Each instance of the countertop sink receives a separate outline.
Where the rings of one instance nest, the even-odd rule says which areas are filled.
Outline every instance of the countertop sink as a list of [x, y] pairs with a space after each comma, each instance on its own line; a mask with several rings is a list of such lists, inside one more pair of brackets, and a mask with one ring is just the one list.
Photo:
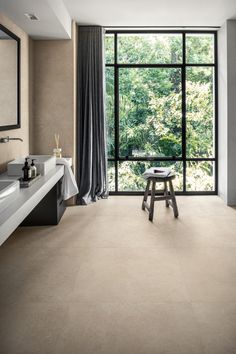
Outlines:
[[[31, 159], [35, 159], [34, 163], [37, 169], [37, 173], [42, 175], [43, 176], [56, 167], [56, 159], [54, 156], [48, 155], [28, 155], [29, 159], [28, 161], [30, 165], [31, 163]], [[22, 168], [24, 164], [25, 159], [23, 158], [18, 158], [8, 163], [7, 170], [8, 176], [22, 176]]]
[[0, 213], [4, 210], [11, 204], [13, 203], [20, 188], [19, 181], [17, 180], [0, 180]]
[[9, 196], [13, 193], [19, 190], [19, 181], [5, 180], [0, 180], [0, 200], [7, 198]]

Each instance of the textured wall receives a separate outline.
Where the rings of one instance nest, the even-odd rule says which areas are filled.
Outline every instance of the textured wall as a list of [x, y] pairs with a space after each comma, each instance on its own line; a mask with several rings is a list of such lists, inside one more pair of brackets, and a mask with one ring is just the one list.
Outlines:
[[7, 163], [17, 157], [28, 155], [29, 151], [29, 38], [27, 34], [17, 26], [9, 19], [4, 15], [0, 13], [0, 23], [3, 25], [15, 34], [21, 39], [21, 128], [13, 130], [5, 131], [0, 131], [0, 137], [8, 136], [15, 137], [21, 137], [24, 141], [23, 143], [19, 141], [14, 141], [4, 144], [0, 144], [0, 174], [6, 170]]
[[31, 145], [31, 151], [36, 154], [51, 154], [55, 146], [54, 137], [54, 133], [60, 133], [61, 148], [63, 152], [63, 156], [75, 157], [75, 100], [76, 64], [75, 59], [76, 37], [76, 27], [74, 23], [72, 26], [72, 40], [51, 40], [49, 41], [41, 40], [33, 42], [33, 117], [32, 121], [33, 131], [33, 137]]

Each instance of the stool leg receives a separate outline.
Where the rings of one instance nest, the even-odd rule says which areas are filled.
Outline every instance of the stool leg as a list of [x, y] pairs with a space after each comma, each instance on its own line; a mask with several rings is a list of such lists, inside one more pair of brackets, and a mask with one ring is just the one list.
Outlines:
[[148, 178], [147, 183], [143, 199], [142, 206], [142, 210], [145, 210], [145, 202], [147, 201], [149, 190], [150, 185], [150, 181]]
[[177, 218], [179, 214], [178, 213], [178, 209], [176, 200], [175, 195], [174, 189], [173, 186], [171, 179], [169, 182], [170, 192], [172, 198], [172, 202], [173, 208], [174, 216]]
[[[168, 196], [168, 192], [167, 183], [168, 182], [164, 181], [164, 196], [167, 197]], [[169, 203], [167, 198], [165, 201], [166, 208], [167, 207], [169, 207]]]
[[154, 208], [155, 194], [155, 189], [156, 183], [153, 179], [152, 181], [152, 185], [151, 196], [150, 206], [149, 215], [149, 220], [152, 221], [153, 221]]

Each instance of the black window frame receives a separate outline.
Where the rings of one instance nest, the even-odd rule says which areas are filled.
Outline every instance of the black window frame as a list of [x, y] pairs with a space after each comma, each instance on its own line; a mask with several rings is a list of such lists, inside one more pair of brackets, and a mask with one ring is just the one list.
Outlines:
[[[110, 67], [114, 68], [114, 104], [115, 148], [115, 154], [114, 158], [108, 158], [108, 162], [114, 162], [115, 168], [115, 191], [109, 191], [109, 195], [143, 195], [145, 191], [119, 191], [118, 186], [118, 166], [119, 162], [126, 161], [143, 162], [141, 161], [160, 162], [175, 162], [179, 161], [183, 163], [183, 190], [175, 193], [179, 195], [218, 195], [218, 80], [217, 31], [215, 30], [160, 30], [134, 30], [111, 29], [106, 30], [106, 34], [114, 34], [114, 63], [105, 63], [105, 68]], [[137, 68], [141, 68], [181, 68], [182, 74], [182, 157], [130, 157], [123, 157], [119, 156], [119, 68]], [[214, 157], [206, 158], [202, 158], [198, 157], [194, 158], [188, 158], [186, 155], [186, 69], [189, 67], [210, 67], [214, 68], [214, 113], [215, 118], [214, 125]], [[118, 39], [117, 41], [118, 34], [182, 34], [182, 38], [183, 58], [182, 63], [174, 64], [128, 64], [118, 63]], [[192, 63], [186, 63], [186, 34], [212, 34], [214, 37], [214, 63], [206, 63], [202, 64]], [[200, 162], [204, 161], [214, 162], [214, 183], [215, 189], [212, 191], [190, 191], [186, 190], [186, 172], [187, 162]]]

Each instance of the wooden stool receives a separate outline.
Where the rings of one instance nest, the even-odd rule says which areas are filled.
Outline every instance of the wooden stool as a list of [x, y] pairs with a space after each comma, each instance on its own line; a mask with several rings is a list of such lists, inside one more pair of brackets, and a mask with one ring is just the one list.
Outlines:
[[[144, 195], [142, 205], [142, 210], [145, 210], [145, 207], [149, 212], [149, 220], [153, 222], [154, 206], [154, 202], [157, 201], [165, 200], [166, 207], [167, 207], [171, 206], [173, 209], [174, 215], [177, 219], [178, 215], [178, 209], [173, 186], [172, 181], [175, 177], [173, 173], [166, 177], [151, 177], [147, 178], [147, 184]], [[156, 183], [164, 183], [164, 189], [162, 190], [156, 190]], [[151, 191], [151, 197], [150, 206], [147, 202], [148, 196]], [[163, 193], [163, 197], [162, 195], [158, 196], [156, 196], [156, 192], [160, 192]], [[169, 191], [168, 188], [168, 183], [169, 185]]]

